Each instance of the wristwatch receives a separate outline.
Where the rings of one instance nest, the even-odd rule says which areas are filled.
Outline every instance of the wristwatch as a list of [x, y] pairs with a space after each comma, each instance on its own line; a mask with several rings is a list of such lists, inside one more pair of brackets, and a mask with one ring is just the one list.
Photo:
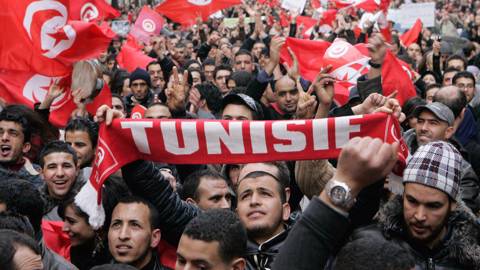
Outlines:
[[356, 200], [353, 198], [350, 187], [346, 183], [332, 179], [326, 184], [325, 189], [326, 193], [330, 199], [333, 205], [346, 209], [350, 209], [354, 204]]

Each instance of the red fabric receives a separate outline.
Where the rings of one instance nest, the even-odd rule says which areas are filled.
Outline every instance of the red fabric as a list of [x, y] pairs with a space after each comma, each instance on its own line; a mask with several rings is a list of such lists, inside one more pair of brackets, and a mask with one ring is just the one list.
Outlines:
[[392, 35], [391, 30], [390, 23], [388, 23], [388, 26], [384, 28], [380, 28], [380, 32], [383, 36], [384, 37], [386, 42], [391, 43], [392, 41]]
[[280, 25], [283, 27], [289, 27], [291, 21], [291, 17], [290, 16], [289, 17], [287, 13], [282, 10], [280, 13], [279, 17], [280, 19]]
[[60, 221], [56, 221], [42, 220], [41, 229], [42, 229], [43, 237], [46, 247], [50, 248], [54, 252], [63, 257], [70, 262], [70, 250], [71, 244], [69, 236], [62, 230], [64, 222]]
[[145, 107], [139, 104], [136, 104], [132, 109], [130, 117], [132, 119], [140, 119], [144, 118], [145, 113], [146, 109]]
[[[216, 164], [261, 162], [279, 160], [305, 160], [337, 158], [342, 148], [351, 138], [368, 136], [381, 139], [385, 142], [391, 143], [401, 140], [400, 127], [396, 118], [390, 115], [379, 113], [375, 114], [331, 118], [285, 121], [227, 121], [223, 120], [143, 119], [139, 120], [125, 119], [117, 119], [109, 126], [102, 124], [100, 128], [98, 144], [91, 176], [90, 183], [97, 191], [97, 203], [101, 201], [101, 195], [100, 188], [109, 175], [128, 163], [140, 159], [173, 164], [199, 164], [203, 163]], [[399, 152], [399, 165], [396, 172], [401, 174], [408, 152]], [[399, 151], [408, 151], [402, 146]]]
[[160, 263], [164, 266], [165, 266], [171, 269], [175, 269], [176, 261], [176, 254], [177, 248], [171, 245], [167, 242], [162, 239], [157, 247], [157, 251], [159, 255], [160, 259]]
[[125, 44], [121, 49], [120, 53], [117, 56], [117, 61], [120, 67], [125, 69], [129, 72], [133, 71], [139, 67], [143, 69], [146, 69], [147, 64], [155, 60], [155, 58], [150, 57], [146, 55], [141, 51]]
[[398, 91], [396, 99], [399, 101], [400, 105], [402, 105], [409, 99], [416, 96], [416, 91], [411, 78], [407, 73], [405, 69], [397, 58], [393, 54], [391, 51], [387, 51], [382, 68], [382, 89], [385, 96], [389, 95], [396, 90]]
[[405, 47], [407, 47], [413, 43], [416, 43], [418, 39], [420, 33], [421, 33], [423, 25], [421, 19], [417, 19], [415, 23], [412, 28], [411, 28], [407, 31], [401, 35], [400, 39], [402, 43]]
[[390, 4], [391, 0], [335, 0], [332, 2], [334, 2], [337, 8], [344, 8], [349, 7], [361, 9], [368, 12], [372, 12], [372, 13], [379, 10], [384, 10], [385, 12], [388, 8]]
[[311, 6], [315, 9], [317, 9], [321, 7], [321, 5], [320, 0], [311, 0]]
[[114, 19], [120, 16], [120, 12], [107, 3], [103, 0], [71, 0], [69, 13], [72, 20], [80, 20], [88, 22], [93, 21], [100, 21]]
[[327, 50], [323, 58], [323, 65], [325, 66], [332, 65], [331, 73], [337, 80], [350, 83], [352, 85], [356, 85], [358, 77], [368, 72], [369, 68], [368, 63], [369, 58], [363, 54], [361, 50], [342, 39], [336, 39]]
[[35, 103], [42, 102], [50, 87], [53, 83], [58, 82], [64, 87], [64, 94], [55, 99], [50, 108], [50, 122], [57, 127], [61, 127], [65, 126], [69, 119], [72, 111], [76, 109], [76, 106], [73, 101], [70, 89], [70, 75], [67, 77], [50, 77], [28, 72], [23, 72], [4, 70], [0, 70], [0, 97], [4, 99], [8, 103], [18, 103], [27, 105], [28, 107], [33, 108]]
[[304, 16], [298, 16], [296, 20], [297, 20], [297, 27], [300, 27], [300, 25], [303, 25], [302, 35], [304, 39], [309, 39], [312, 32], [318, 20], [314, 19], [310, 17]]
[[220, 10], [228, 8], [232, 6], [241, 4], [241, 0], [166, 0], [155, 8], [156, 11], [172, 20], [185, 26], [189, 26], [195, 24], [196, 17], [200, 15], [203, 21], [207, 21], [210, 15]]
[[103, 105], [108, 105], [106, 106], [112, 107], [112, 97], [110, 89], [107, 83], [104, 82], [104, 85], [102, 89], [98, 95], [96, 96], [92, 102], [87, 104], [86, 106], [86, 110], [91, 114], [89, 115], [95, 115], [98, 108]]
[[322, 14], [322, 16], [320, 22], [321, 25], [327, 24], [328, 25], [333, 26], [333, 22], [335, 21], [338, 10], [334, 9], [328, 9], [330, 10], [325, 10]]
[[127, 35], [127, 40], [125, 45], [126, 45], [133, 48], [138, 50], [142, 50], [144, 48], [138, 42], [135, 37], [130, 34]]
[[144, 6], [141, 11], [135, 23], [130, 32], [129, 33], [137, 39], [146, 43], [148, 43], [152, 35], [159, 35], [162, 28], [165, 22], [162, 16], [147, 6]]
[[[50, 76], [63, 76], [71, 72], [73, 63], [81, 60], [94, 58], [106, 50], [115, 33], [109, 28], [99, 26], [94, 23], [90, 23], [68, 20], [68, 0], [48, 1], [30, 1], [20, 0], [16, 1], [0, 0], [0, 4], [3, 8], [0, 18], [0, 32], [5, 33], [0, 36], [0, 69], [6, 69], [39, 73]], [[53, 18], [58, 24], [50, 23]]]
[[330, 45], [330, 43], [325, 41], [317, 41], [301, 39], [292, 38], [288, 37], [285, 44], [281, 49], [280, 56], [282, 63], [285, 63], [291, 66], [293, 62], [287, 50], [287, 47], [290, 47], [297, 57], [299, 64], [299, 69], [302, 76], [308, 80], [312, 81], [315, 79], [323, 65], [323, 56], [325, 52]]

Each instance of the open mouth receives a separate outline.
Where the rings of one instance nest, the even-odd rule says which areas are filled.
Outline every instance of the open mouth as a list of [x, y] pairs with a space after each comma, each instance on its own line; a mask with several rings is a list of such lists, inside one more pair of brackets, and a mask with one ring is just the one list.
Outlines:
[[7, 145], [1, 145], [0, 148], [0, 155], [4, 157], [6, 157], [10, 155], [12, 149], [11, 146]]

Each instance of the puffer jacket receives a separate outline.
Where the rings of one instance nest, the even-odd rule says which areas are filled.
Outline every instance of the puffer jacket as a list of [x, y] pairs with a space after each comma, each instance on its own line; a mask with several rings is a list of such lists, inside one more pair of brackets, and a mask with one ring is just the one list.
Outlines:
[[153, 162], [138, 160], [122, 167], [122, 175], [127, 185], [134, 195], [144, 198], [153, 204], [159, 212], [160, 227], [162, 234], [162, 238], [171, 244], [177, 246], [181, 236], [186, 226], [200, 211], [198, 207], [187, 203], [181, 200], [177, 193], [174, 192], [170, 185], [169, 181], [165, 179]]
[[447, 222], [448, 232], [444, 240], [433, 250], [418, 246], [418, 244], [408, 243], [408, 235], [403, 220], [403, 215], [402, 196], [397, 196], [382, 207], [377, 217], [378, 223], [357, 230], [352, 234], [352, 238], [356, 239], [374, 234], [383, 237], [388, 240], [394, 241], [408, 250], [415, 258], [416, 269], [429, 270], [439, 270], [480, 269], [480, 224], [476, 221], [476, 217], [462, 204], [455, 210], [451, 212]]
[[247, 270], [267, 270], [271, 269], [271, 265], [274, 259], [283, 245], [287, 237], [290, 230], [290, 226], [287, 226], [285, 230], [264, 243], [260, 245], [249, 239], [247, 243], [247, 251], [245, 257], [247, 261]]

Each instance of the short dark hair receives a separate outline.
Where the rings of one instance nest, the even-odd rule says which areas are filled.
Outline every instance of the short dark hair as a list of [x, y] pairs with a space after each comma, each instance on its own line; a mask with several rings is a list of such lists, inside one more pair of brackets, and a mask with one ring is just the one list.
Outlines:
[[204, 72], [197, 68], [189, 68], [191, 69], [187, 69], [188, 73], [187, 81], [189, 85], [192, 85], [193, 83], [193, 77], [192, 73], [194, 72], [198, 72], [200, 75], [201, 81], [203, 82], [205, 81], [205, 77]]
[[149, 62], [146, 67], [146, 71], [148, 71], [148, 68], [153, 65], [160, 65], [161, 67], [160, 63], [156, 60]]
[[237, 215], [230, 210], [226, 209], [212, 209], [201, 213], [190, 222], [186, 227], [183, 234], [193, 239], [208, 242], [218, 242], [219, 246], [218, 251], [221, 259], [226, 263], [232, 262], [235, 258], [239, 258], [245, 255], [247, 247], [247, 233]]
[[78, 158], [76, 153], [74, 149], [67, 143], [63, 141], [57, 140], [56, 141], [52, 141], [46, 144], [42, 149], [39, 156], [39, 164], [43, 170], [43, 168], [45, 164], [45, 162], [44, 158], [48, 155], [54, 153], [66, 153], [72, 155], [73, 161], [76, 166], [78, 162]]
[[205, 82], [195, 86], [195, 87], [199, 92], [201, 96], [201, 99], [205, 99], [206, 102], [208, 107], [214, 114], [219, 112], [221, 109], [221, 105], [222, 95], [220, 91], [217, 86], [210, 82]]
[[27, 217], [32, 225], [36, 233], [40, 232], [41, 222], [43, 215], [45, 202], [44, 202], [38, 189], [31, 183], [26, 180], [10, 178], [0, 181], [0, 202], [6, 204], [7, 209], [9, 212], [19, 214]]
[[338, 270], [369, 270], [373, 269], [396, 270], [409, 270], [415, 266], [415, 261], [411, 254], [405, 249], [396, 243], [370, 233], [360, 238], [347, 243], [339, 252], [337, 255], [335, 265], [333, 269]]
[[461, 78], [464, 78], [471, 79], [473, 82], [474, 85], [476, 82], [476, 80], [474, 76], [471, 72], [467, 71], [461, 71], [456, 74], [455, 75], [452, 79], [452, 84], [456, 84], [456, 81]]
[[448, 67], [450, 68], [445, 68], [447, 69], [443, 72], [442, 79], [443, 79], [446, 73], [455, 72], [459, 72], [461, 71], [454, 67]]
[[182, 200], [186, 200], [187, 198], [191, 198], [197, 201], [198, 197], [198, 193], [197, 191], [202, 178], [217, 179], [228, 181], [221, 174], [211, 169], [205, 169], [203, 170], [198, 170], [188, 175], [184, 181], [180, 190], [179, 189], [179, 194]]
[[454, 97], [447, 97], [446, 95], [442, 95], [441, 93], [442, 89], [441, 89], [434, 95], [433, 100], [435, 102], [439, 102], [445, 105], [449, 108], [450, 108], [453, 113], [455, 118], [456, 118], [460, 115], [462, 111], [467, 105], [467, 100], [466, 96], [464, 92], [459, 90], [459, 88], [456, 92], [456, 96]]
[[27, 235], [33, 238], [35, 238], [35, 232], [32, 226], [27, 217], [14, 213], [8, 211], [6, 212], [1, 212], [0, 215], [0, 229], [8, 229], [16, 231]]
[[263, 171], [253, 171], [244, 176], [237, 184], [238, 185], [243, 179], [248, 178], [256, 178], [264, 176], [269, 176], [274, 178], [279, 184], [278, 189], [282, 203], [285, 203], [287, 200], [285, 189], [290, 186], [290, 172], [288, 167], [285, 162], [281, 161], [276, 161], [272, 162], [263, 162], [261, 163], [276, 167], [278, 171], [278, 175], [274, 175], [270, 173]]
[[233, 72], [232, 68], [228, 65], [224, 64], [221, 64], [217, 66], [216, 67], [214, 71], [213, 77], [215, 80], [217, 73], [221, 70], [226, 70], [231, 72], [229, 73], [233, 73]]
[[30, 142], [31, 138], [31, 132], [32, 132], [28, 121], [26, 117], [18, 111], [14, 109], [14, 105], [12, 105], [5, 107], [0, 113], [0, 121], [4, 121], [17, 123], [18, 124], [22, 127], [22, 131], [24, 136], [24, 143], [29, 142]]
[[24, 247], [28, 248], [38, 255], [41, 255], [41, 253], [38, 245], [34, 239], [25, 234], [20, 233], [13, 230], [5, 229], [0, 229], [0, 264], [3, 270], [13, 270], [17, 269], [13, 261], [14, 256], [17, 251], [18, 247]]
[[160, 228], [160, 220], [158, 211], [154, 205], [145, 199], [141, 197], [135, 196], [128, 196], [119, 199], [117, 205], [114, 207], [116, 207], [120, 204], [141, 204], [146, 205], [149, 210], [149, 219], [151, 226], [152, 230]]
[[204, 62], [203, 63], [203, 67], [208, 65], [212, 65], [215, 66], [216, 64], [214, 59], [210, 58], [206, 58]]
[[245, 49], [240, 49], [239, 51], [235, 53], [234, 58], [236, 58], [238, 56], [242, 55], [246, 55], [250, 57], [252, 60], [253, 58], [251, 52]]
[[65, 133], [68, 132], [82, 131], [87, 132], [92, 143], [92, 147], [95, 148], [97, 145], [99, 128], [97, 123], [90, 120], [86, 118], [74, 118], [76, 119], [71, 119], [67, 124], [67, 125], [65, 129]]
[[467, 66], [467, 62], [465, 58], [460, 55], [456, 54], [450, 56], [446, 59], [446, 63], [448, 67], [448, 63], [452, 60], [461, 60], [463, 62], [463, 66], [465, 70]]

